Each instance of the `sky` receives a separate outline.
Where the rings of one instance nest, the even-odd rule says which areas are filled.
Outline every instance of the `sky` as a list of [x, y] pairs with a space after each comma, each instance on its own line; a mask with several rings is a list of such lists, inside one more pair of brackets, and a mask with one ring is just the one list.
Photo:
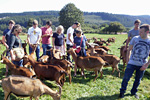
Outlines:
[[55, 10], [60, 11], [66, 4], [70, 3], [74, 3], [76, 7], [80, 9], [81, 11], [94, 12], [104, 12], [116, 14], [136, 15], [150, 15], [150, 4], [149, 0], [113, 0], [0, 0], [0, 13], [16, 13], [32, 11], [44, 11]]

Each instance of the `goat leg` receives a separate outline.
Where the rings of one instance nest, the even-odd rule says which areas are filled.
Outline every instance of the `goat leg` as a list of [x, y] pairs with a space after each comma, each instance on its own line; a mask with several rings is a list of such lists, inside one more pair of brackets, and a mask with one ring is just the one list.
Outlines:
[[82, 67], [81, 72], [81, 76], [85, 77], [83, 78], [86, 79], [86, 77], [84, 73], [84, 69]]
[[98, 76], [98, 70], [95, 70], [95, 76], [94, 83], [97, 78]]
[[120, 69], [119, 71], [118, 66], [117, 64], [116, 69], [118, 73], [118, 77], [120, 77]]
[[4, 90], [4, 96], [5, 94], [4, 100], [10, 100], [10, 94], [12, 93], [8, 92], [5, 92]]
[[69, 75], [69, 81], [71, 85], [72, 76], [71, 78], [71, 72]]

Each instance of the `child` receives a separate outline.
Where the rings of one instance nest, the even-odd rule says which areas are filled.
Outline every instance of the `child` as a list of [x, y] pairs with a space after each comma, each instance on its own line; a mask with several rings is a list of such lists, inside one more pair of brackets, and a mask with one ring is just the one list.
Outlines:
[[61, 59], [61, 56], [65, 55], [65, 47], [66, 49], [65, 44], [65, 37], [63, 33], [64, 33], [64, 29], [62, 25], [59, 25], [56, 30], [56, 33], [53, 34], [53, 39], [52, 40], [53, 46], [56, 50], [57, 49], [61, 51], [60, 56]]
[[[76, 54], [79, 56], [83, 56], [83, 57], [87, 56], [86, 53], [85, 47], [87, 43], [87, 40], [85, 36], [83, 34], [82, 36], [82, 31], [79, 29], [80, 30], [76, 30], [75, 34], [76, 32], [76, 36], [74, 38], [74, 46], [79, 47], [81, 47], [81, 51], [78, 53]], [[75, 69], [74, 76], [76, 76], [76, 73], [77, 67], [75, 64]], [[82, 43], [81, 44], [81, 42], [82, 42]]]
[[[149, 25], [145, 24], [140, 27], [139, 36], [135, 36], [131, 41], [129, 47], [129, 49], [127, 53], [127, 63], [128, 63], [126, 68], [123, 80], [121, 86], [120, 93], [119, 97], [122, 98], [124, 97], [124, 94], [126, 90], [127, 84], [128, 86], [128, 81], [129, 81], [134, 71], [136, 70], [136, 74], [135, 79], [133, 86], [131, 90], [131, 95], [134, 95], [135, 97], [135, 98], [139, 99], [139, 97], [136, 93], [138, 90], [137, 89], [144, 74], [145, 70], [148, 66], [150, 63], [150, 58], [148, 62], [147, 60], [148, 56], [149, 56], [150, 46], [150, 38], [148, 36], [150, 28]], [[132, 49], [132, 51], [131, 55], [129, 60], [129, 56]]]

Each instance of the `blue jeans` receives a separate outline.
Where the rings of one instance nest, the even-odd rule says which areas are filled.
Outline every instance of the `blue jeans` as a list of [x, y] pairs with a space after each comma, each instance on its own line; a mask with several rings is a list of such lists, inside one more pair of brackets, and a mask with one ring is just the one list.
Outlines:
[[[37, 62], [40, 57], [40, 45], [38, 45], [35, 52], [36, 52]], [[32, 53], [32, 49], [29, 45], [29, 53], [31, 54]]]
[[15, 66], [23, 67], [23, 59], [19, 60], [21, 61], [13, 61], [13, 64], [17, 65]]
[[133, 73], [136, 69], [136, 74], [134, 84], [133, 82], [133, 86], [131, 90], [131, 94], [135, 95], [138, 90], [139, 89], [137, 89], [143, 76], [145, 71], [141, 71], [140, 68], [143, 66], [137, 66], [129, 64], [128, 64], [126, 68], [123, 80], [121, 85], [120, 92], [121, 93], [125, 93], [128, 83], [128, 82], [132, 76]]
[[43, 55], [46, 55], [46, 54], [49, 55], [50, 57], [50, 51], [48, 51], [48, 54], [46, 53], [47, 51], [47, 49], [51, 49], [53, 47], [49, 44], [42, 44], [43, 51]]

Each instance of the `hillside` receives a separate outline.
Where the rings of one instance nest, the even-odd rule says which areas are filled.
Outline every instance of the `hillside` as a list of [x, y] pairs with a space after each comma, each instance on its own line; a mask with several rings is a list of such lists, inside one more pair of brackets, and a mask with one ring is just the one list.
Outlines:
[[[34, 18], [38, 20], [40, 25], [41, 26], [45, 25], [46, 20], [49, 19], [53, 22], [53, 27], [58, 26], [59, 24], [59, 19], [58, 21], [59, 15], [59, 11], [40, 11], [36, 12], [31, 12], [15, 13], [1, 13], [0, 16], [0, 34], [1, 34], [3, 30], [7, 28], [8, 21], [12, 19], [16, 21], [15, 22], [25, 27], [26, 29], [27, 25], [27, 21], [28, 22], [30, 18]], [[129, 28], [133, 26], [133, 24], [134, 20], [139, 19], [143, 22], [141, 23], [150, 23], [150, 16], [146, 15], [140, 16], [136, 16], [124, 15], [114, 14], [102, 12], [84, 12], [84, 20], [86, 24], [93, 25], [100, 25], [104, 23], [108, 23], [112, 22], [117, 21], [124, 25], [124, 26]]]

